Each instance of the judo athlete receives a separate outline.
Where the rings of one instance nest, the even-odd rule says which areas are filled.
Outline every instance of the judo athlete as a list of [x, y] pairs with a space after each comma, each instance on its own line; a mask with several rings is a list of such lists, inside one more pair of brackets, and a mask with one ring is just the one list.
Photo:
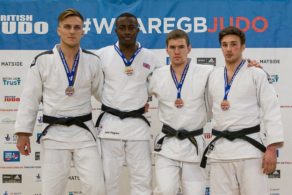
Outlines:
[[138, 22], [136, 16], [130, 13], [124, 13], [116, 18], [115, 27], [115, 31], [119, 40], [115, 44], [102, 48], [96, 52], [101, 59], [102, 69], [105, 79], [101, 100], [102, 104], [101, 108], [103, 112], [99, 117], [96, 125], [100, 131], [99, 136], [101, 140], [102, 150], [102, 159], [104, 167], [106, 189], [108, 195], [116, 195], [120, 194], [119, 185], [124, 164], [126, 164], [128, 169], [130, 184], [130, 195], [151, 195], [152, 191], [151, 179], [152, 177], [152, 169], [150, 143], [150, 124], [143, 114], [146, 111], [144, 107], [148, 98], [147, 88], [149, 76], [160, 64], [152, 52], [147, 49], [142, 47], [140, 43], [136, 41], [139, 30]]
[[[272, 85], [267, 78], [267, 74], [261, 69], [252, 67], [248, 69], [246, 60], [242, 57], [245, 46], [245, 34], [239, 29], [235, 27], [228, 27], [219, 32], [219, 40], [225, 61], [225, 66], [215, 68], [211, 74], [209, 79], [208, 90], [208, 101], [212, 110], [213, 115], [212, 124], [213, 128], [212, 133], [214, 137], [206, 151], [206, 153], [211, 162], [210, 173], [211, 195], [269, 195], [268, 179], [267, 175], [275, 171], [276, 167], [276, 149], [282, 146], [283, 142], [283, 129], [281, 121], [280, 107], [278, 102], [277, 95]], [[204, 167], [207, 159], [204, 157], [201, 165]], [[265, 146], [263, 140], [266, 142], [266, 148]]]
[[60, 44], [57, 44], [52, 50], [44, 52], [36, 56], [29, 69], [25, 85], [22, 94], [15, 126], [15, 133], [18, 135], [17, 146], [22, 155], [29, 155], [31, 151], [30, 137], [33, 133], [35, 122], [39, 108], [40, 101], [42, 102], [43, 116], [43, 121], [47, 126], [37, 139], [42, 145], [42, 195], [64, 195], [71, 165], [72, 158], [76, 169], [79, 175], [81, 184], [81, 192], [85, 195], [105, 195], [104, 180], [100, 155], [97, 145], [97, 133], [94, 127], [91, 115], [92, 108], [91, 103], [91, 96], [93, 95], [98, 99], [102, 89], [103, 77], [99, 58], [92, 53], [80, 48], [80, 41], [83, 35], [83, 16], [76, 10], [72, 9], [68, 9], [59, 14], [57, 32], [60, 38]]
[[208, 78], [213, 69], [213, 66], [207, 65], [199, 65], [193, 62], [188, 56], [191, 50], [191, 46], [189, 38], [186, 32], [177, 29], [172, 31], [167, 35], [166, 44], [166, 50], [170, 58], [170, 66], [166, 66], [162, 68], [155, 70], [150, 80], [149, 93], [154, 95], [158, 101], [159, 119], [163, 124], [162, 131], [156, 139], [155, 150], [157, 154], [155, 167], [157, 186], [155, 191], [156, 195], [177, 195], [181, 183], [181, 188], [184, 195], [203, 195], [205, 190], [205, 175], [203, 170], [200, 166], [200, 163], [204, 145], [203, 132], [203, 128], [207, 121], [207, 113], [205, 101], [205, 90], [207, 86]]

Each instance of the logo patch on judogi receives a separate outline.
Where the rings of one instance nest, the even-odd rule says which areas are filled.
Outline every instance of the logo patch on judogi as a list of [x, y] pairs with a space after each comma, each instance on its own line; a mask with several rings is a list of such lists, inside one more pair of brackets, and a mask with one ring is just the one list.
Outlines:
[[150, 65], [146, 63], [143, 63], [143, 67], [148, 68], [146, 69], [150, 69]]

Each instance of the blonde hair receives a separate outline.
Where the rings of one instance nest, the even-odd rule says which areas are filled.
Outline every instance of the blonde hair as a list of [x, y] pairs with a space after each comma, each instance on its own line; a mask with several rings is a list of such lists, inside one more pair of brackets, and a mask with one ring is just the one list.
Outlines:
[[62, 22], [63, 20], [67, 18], [72, 16], [76, 16], [80, 18], [82, 21], [83, 23], [84, 21], [84, 19], [80, 12], [72, 8], [71, 8], [64, 10], [58, 17], [58, 23]]

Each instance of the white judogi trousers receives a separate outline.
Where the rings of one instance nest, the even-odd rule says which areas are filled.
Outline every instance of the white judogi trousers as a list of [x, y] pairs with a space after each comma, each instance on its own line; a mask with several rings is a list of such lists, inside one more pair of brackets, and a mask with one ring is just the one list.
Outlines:
[[268, 183], [268, 179], [267, 175], [263, 174], [262, 169], [262, 158], [257, 158], [255, 159], [246, 159], [234, 160], [215, 162], [211, 162], [210, 173], [210, 189], [211, 195], [269, 195]]
[[152, 179], [152, 169], [149, 140], [141, 141], [119, 140], [105, 139], [101, 139], [102, 151], [102, 157], [105, 176], [105, 180], [107, 195], [122, 195], [119, 188], [120, 181], [124, 163], [126, 162], [129, 173], [130, 187], [130, 195], [151, 195], [152, 191], [152, 187], [151, 183]]
[[102, 165], [99, 152], [96, 145], [95, 146], [77, 149], [43, 149], [42, 166], [42, 195], [65, 195], [66, 186], [70, 172], [71, 164], [71, 160], [73, 160], [75, 167], [80, 179], [81, 185], [81, 191], [83, 195], [105, 195], [105, 189], [103, 172]]
[[166, 158], [160, 155], [157, 155], [155, 168], [157, 187], [155, 191], [154, 195], [177, 195], [180, 185], [184, 195], [204, 195], [205, 189], [205, 175], [204, 170], [200, 168], [199, 162], [186, 162], [178, 161]]

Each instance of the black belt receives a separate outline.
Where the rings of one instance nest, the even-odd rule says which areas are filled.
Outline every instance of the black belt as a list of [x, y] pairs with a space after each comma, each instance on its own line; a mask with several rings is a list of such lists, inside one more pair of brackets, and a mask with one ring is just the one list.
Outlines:
[[266, 147], [261, 143], [247, 136], [249, 134], [257, 133], [260, 132], [260, 125], [257, 125], [252, 127], [243, 129], [241, 130], [232, 132], [227, 130], [223, 131], [219, 131], [214, 129], [212, 129], [212, 135], [214, 135], [216, 136], [209, 144], [206, 148], [203, 154], [202, 160], [200, 166], [205, 169], [207, 161], [207, 157], [206, 155], [208, 151], [213, 149], [214, 148], [214, 144], [217, 140], [221, 138], [225, 138], [231, 141], [235, 140], [236, 139], [242, 139], [248, 142], [257, 148], [261, 151], [264, 152], [266, 151]]
[[95, 126], [98, 127], [102, 118], [105, 113], [109, 113], [115, 116], [117, 116], [121, 119], [128, 118], [139, 118], [143, 120], [150, 126], [150, 123], [143, 114], [145, 113], [145, 107], [140, 108], [140, 109], [127, 112], [120, 111], [116, 109], [112, 108], [109, 107], [103, 104], [102, 103], [101, 110], [104, 111], [104, 112], [100, 114], [98, 118]]
[[43, 122], [49, 124], [42, 132], [37, 138], [37, 143], [41, 143], [40, 142], [41, 137], [46, 135], [49, 127], [50, 127], [53, 125], [61, 125], [68, 126], [75, 125], [85, 129], [90, 132], [96, 142], [96, 139], [92, 132], [90, 130], [86, 125], [84, 122], [88, 121], [92, 119], [92, 115], [91, 113], [89, 114], [76, 117], [61, 117], [63, 118], [54, 117], [46, 115], [43, 115]]
[[169, 126], [164, 124], [162, 128], [162, 132], [166, 135], [159, 139], [155, 145], [154, 151], [158, 152], [161, 150], [163, 142], [165, 137], [175, 137], [181, 140], [188, 138], [192, 144], [196, 147], [197, 155], [198, 153], [198, 147], [197, 142], [195, 138], [195, 136], [199, 136], [199, 135], [203, 134], [203, 130], [202, 128], [197, 130], [192, 131], [188, 131], [183, 129], [184, 130], [176, 130]]

